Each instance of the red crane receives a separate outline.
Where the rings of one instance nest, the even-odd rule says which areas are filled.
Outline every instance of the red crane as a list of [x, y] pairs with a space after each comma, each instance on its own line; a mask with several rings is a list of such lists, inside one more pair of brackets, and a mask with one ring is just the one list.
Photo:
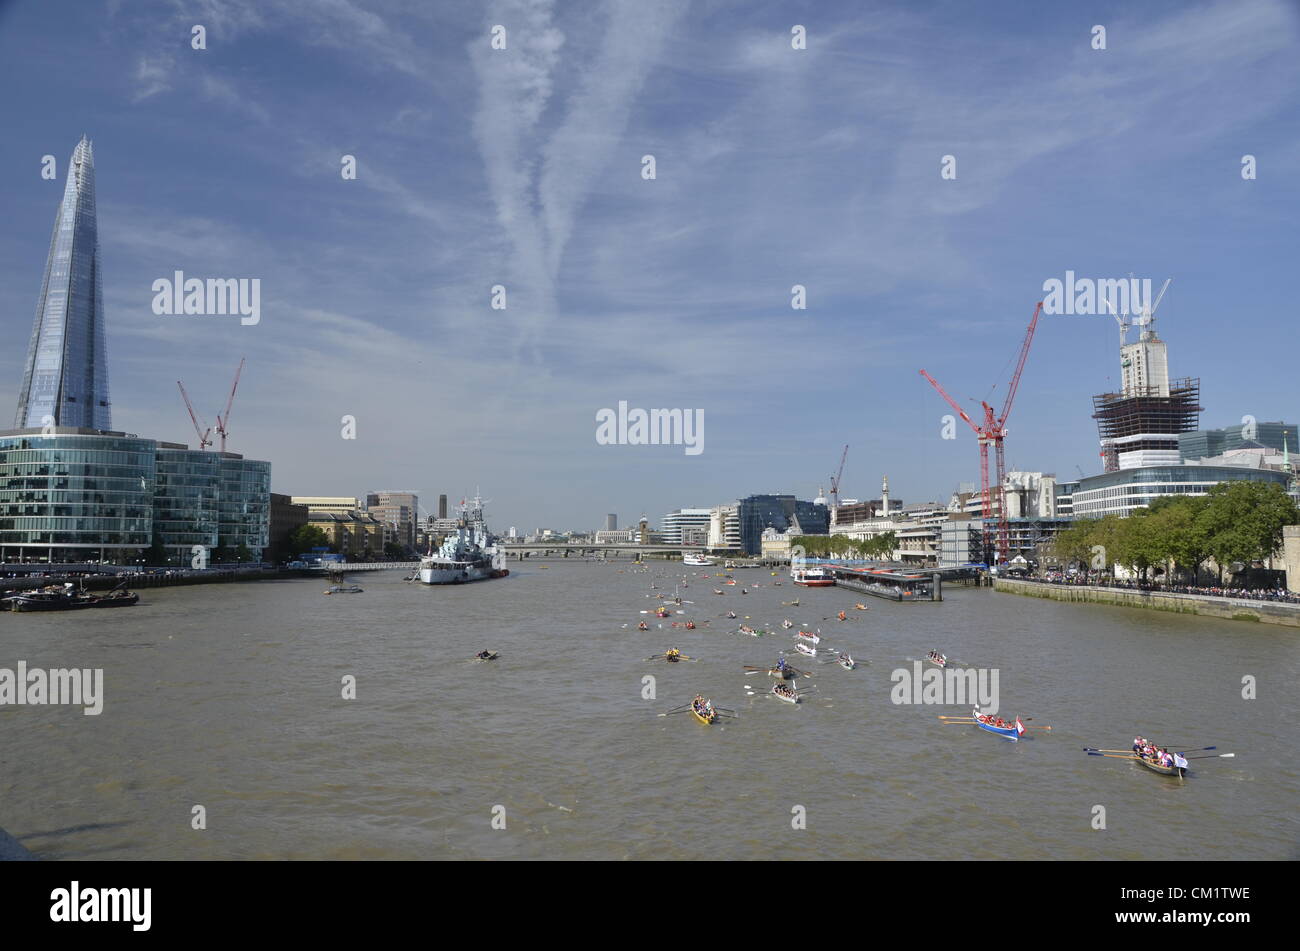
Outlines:
[[178, 379], [177, 383], [199, 439], [201, 451], [206, 449], [213, 442], [209, 437], [212, 431], [212, 427], [201, 427], [200, 422], [193, 409], [192, 404], [182, 384]]
[[833, 506], [837, 508], [839, 505], [839, 489], [846, 458], [849, 447], [847, 443], [843, 450], [838, 470], [831, 480], [831, 494]]
[[[1005, 477], [1004, 440], [1006, 433], [1005, 424], [1011, 410], [1043, 304], [1039, 301], [1027, 329], [1016, 366], [1011, 378], [1001, 413], [995, 417], [993, 408], [985, 401], [981, 401], [984, 417], [981, 425], [977, 425], [963, 409], [947, 394], [936, 380], [923, 369], [919, 371], [975, 432], [980, 450], [982, 501], [982, 516], [986, 524], [993, 517], [997, 517], [997, 563], [1006, 563], [1009, 557], [1009, 523], [1005, 501]], [[996, 490], [990, 484], [988, 455], [990, 443], [995, 448], [997, 473]], [[996, 493], [996, 514], [994, 510], [994, 493]]]
[[245, 363], [245, 358], [241, 358], [232, 386], [224, 414], [218, 414], [215, 428], [221, 439], [221, 452], [225, 451], [228, 432], [228, 421], [240, 376]]

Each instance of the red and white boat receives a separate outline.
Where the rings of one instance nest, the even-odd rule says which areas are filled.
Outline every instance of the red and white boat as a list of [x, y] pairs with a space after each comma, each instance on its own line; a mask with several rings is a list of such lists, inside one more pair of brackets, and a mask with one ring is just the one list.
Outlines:
[[791, 575], [795, 584], [810, 587], [834, 586], [836, 582], [833, 574], [827, 569], [820, 567], [810, 568], [791, 568]]
[[814, 645], [820, 643], [820, 637], [811, 631], [799, 630], [796, 635], [797, 638], [804, 642]]

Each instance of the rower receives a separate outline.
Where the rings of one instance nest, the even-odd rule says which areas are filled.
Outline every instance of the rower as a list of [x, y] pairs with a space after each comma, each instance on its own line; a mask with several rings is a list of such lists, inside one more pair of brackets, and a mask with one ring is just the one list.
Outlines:
[[645, 621], [641, 621], [638, 626], [638, 630], [643, 631], [649, 631], [648, 626]]

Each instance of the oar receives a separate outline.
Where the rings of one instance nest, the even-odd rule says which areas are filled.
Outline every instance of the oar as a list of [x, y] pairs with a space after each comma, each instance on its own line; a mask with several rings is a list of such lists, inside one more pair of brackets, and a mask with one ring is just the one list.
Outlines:
[[1207, 756], [1184, 757], [1189, 760], [1196, 760], [1208, 758], [1235, 758], [1235, 753], [1226, 753], [1224, 754], [1215, 754]]
[[949, 720], [974, 720], [974, 717], [970, 716], [961, 716], [957, 717], [953, 716], [938, 715], [938, 719]]
[[1125, 758], [1133, 760], [1140, 759], [1135, 755], [1130, 754], [1128, 755], [1124, 755], [1096, 752], [1088, 752], [1087, 755], [1092, 756], [1097, 756], [1109, 758]]
[[1203, 748], [1183, 749], [1179, 749], [1176, 751], [1180, 753], [1193, 752], [1199, 752], [1213, 750], [1217, 749], [1217, 746], [1208, 746]]
[[688, 712], [690, 708], [686, 708], [688, 709], [676, 710], [658, 714], [657, 716], [662, 717]]

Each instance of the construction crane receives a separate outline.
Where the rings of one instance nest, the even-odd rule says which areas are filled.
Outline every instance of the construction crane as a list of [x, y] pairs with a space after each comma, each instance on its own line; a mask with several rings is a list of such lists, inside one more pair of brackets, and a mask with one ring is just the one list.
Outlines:
[[849, 446], [846, 444], [843, 451], [837, 473], [831, 480], [831, 495], [833, 506], [838, 508], [839, 504], [839, 488], [842, 476], [844, 466]]
[[225, 453], [229, 418], [238, 383], [246, 360], [241, 357], [241, 361], [237, 369], [224, 414], [218, 414], [215, 428], [221, 439], [220, 450]]
[[212, 427], [201, 426], [199, 419], [196, 415], [191, 402], [182, 383], [178, 379], [177, 383], [199, 439], [199, 446], [201, 451], [206, 449], [212, 442], [210, 435], [212, 431]]
[[[998, 563], [1006, 563], [1009, 557], [1010, 539], [1004, 487], [1006, 474], [1004, 450], [1005, 424], [1011, 410], [1043, 304], [1039, 301], [1028, 326], [1015, 368], [1010, 381], [1001, 413], [997, 415], [987, 401], [981, 401], [983, 417], [982, 423], [977, 425], [952, 397], [948, 395], [937, 381], [923, 369], [919, 371], [976, 433], [980, 453], [982, 500], [982, 517], [986, 525], [993, 517], [997, 519], [996, 549]], [[989, 468], [989, 445], [994, 447], [996, 459], [996, 487], [991, 486]]]

